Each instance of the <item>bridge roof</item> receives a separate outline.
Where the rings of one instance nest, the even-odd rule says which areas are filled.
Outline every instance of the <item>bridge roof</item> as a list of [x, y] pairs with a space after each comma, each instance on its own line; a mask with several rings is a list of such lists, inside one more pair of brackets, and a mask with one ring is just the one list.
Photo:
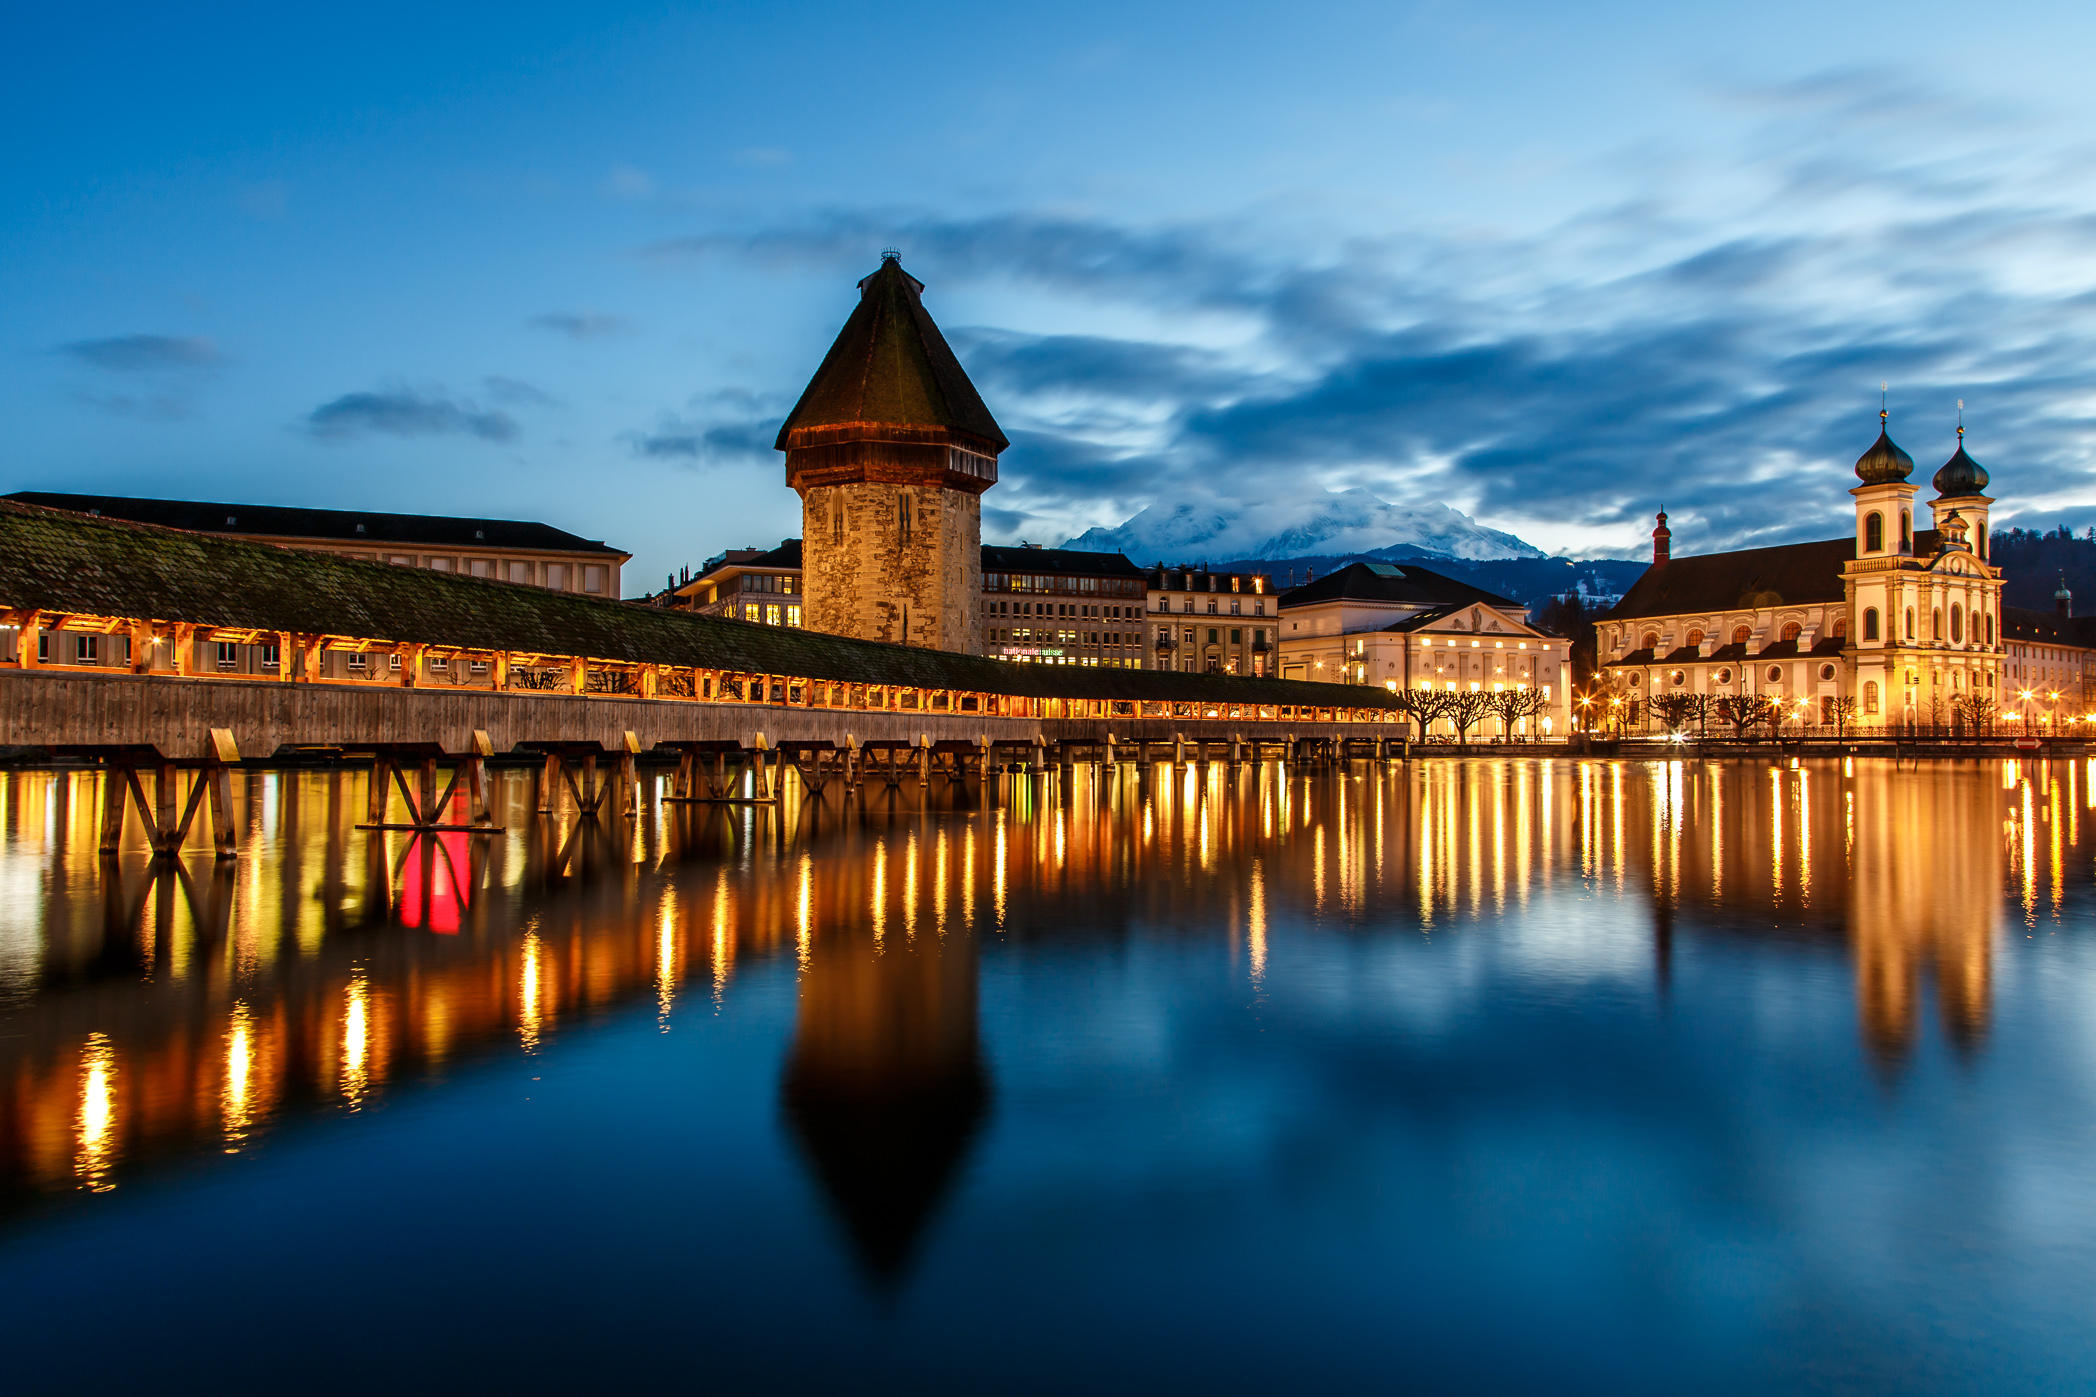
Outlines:
[[1140, 670], [1028, 665], [762, 625], [182, 530], [111, 520], [0, 499], [0, 607], [456, 648], [770, 674], [820, 680], [1045, 697], [1390, 708], [1393, 696], [1373, 687]]

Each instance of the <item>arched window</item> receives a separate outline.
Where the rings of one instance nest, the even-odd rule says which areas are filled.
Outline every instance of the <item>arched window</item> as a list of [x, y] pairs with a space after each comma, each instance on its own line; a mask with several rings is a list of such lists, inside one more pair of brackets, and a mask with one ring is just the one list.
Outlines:
[[1656, 649], [1659, 644], [1660, 638], [1658, 633], [1654, 631], [1647, 631], [1640, 640], [1640, 649]]
[[1862, 637], [1865, 641], [1876, 641], [1880, 639], [1880, 629], [1879, 614], [1876, 608], [1866, 608], [1863, 614]]
[[1873, 511], [1865, 518], [1865, 550], [1872, 553], [1883, 551], [1884, 545], [1884, 522], [1882, 514]]
[[1866, 714], [1877, 714], [1879, 706], [1879, 685], [1874, 681], [1867, 681], [1863, 688], [1863, 709]]
[[1836, 639], [1846, 639], [1848, 634], [1848, 620], [1845, 615], [1835, 617], [1831, 624], [1830, 635]]
[[1950, 609], [1950, 637], [1953, 643], [1963, 643], [1963, 614], [1962, 607], [1954, 602]]
[[1690, 647], [1699, 647], [1707, 634], [1701, 629], [1692, 628], [1687, 634], [1686, 645]]
[[1916, 621], [1914, 608], [1908, 607], [1905, 611], [1905, 636], [1910, 641], [1916, 638]]
[[1985, 644], [1991, 648], [1995, 642], [1994, 627], [1994, 619], [1990, 612], [1985, 617]]
[[1802, 626], [1795, 621], [1783, 624], [1778, 639], [1783, 642], [1795, 642], [1801, 634]]
[[1735, 628], [1732, 635], [1732, 643], [1743, 645], [1747, 643], [1751, 634], [1750, 626], [1740, 625]]
[[1940, 641], [1943, 637], [1943, 622], [1942, 611], [1940, 607], [1932, 608], [1932, 640]]
[[1911, 512], [1903, 508], [1900, 518], [1900, 548], [1903, 553], [1911, 551], [1912, 530], [1911, 525]]

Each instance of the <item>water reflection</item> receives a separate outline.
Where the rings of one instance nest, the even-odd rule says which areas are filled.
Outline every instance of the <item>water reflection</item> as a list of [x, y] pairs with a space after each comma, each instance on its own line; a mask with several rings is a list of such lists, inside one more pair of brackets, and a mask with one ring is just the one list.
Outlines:
[[[1740, 938], [1847, 955], [1863, 1054], [1894, 1080], [1934, 1018], [1955, 1053], [1985, 1049], [2002, 927], [2035, 932], [2080, 896], [2079, 812], [2096, 804], [2089, 770], [2032, 763], [1895, 770], [1889, 763], [1630, 763], [1475, 760], [1313, 778], [1275, 770], [1080, 769], [1064, 782], [1013, 777], [991, 794], [940, 787], [870, 795], [863, 806], [787, 799], [778, 812], [645, 803], [630, 833], [535, 819], [524, 780], [496, 782], [499, 835], [367, 836], [352, 829], [359, 776], [253, 774], [235, 788], [246, 827], [238, 868], [211, 873], [208, 858], [148, 869], [136, 850], [107, 875], [98, 866], [92, 776], [18, 771], [0, 778], [0, 1202], [119, 1185], [128, 1170], [169, 1152], [254, 1150], [286, 1115], [360, 1111], [467, 1054], [541, 1053], [567, 1024], [634, 1006], [670, 1033], [682, 1013], [733, 1013], [737, 978], [779, 966], [799, 981], [792, 1041], [780, 1045], [782, 1118], [871, 1275], [896, 1276], [969, 1154], [994, 1096], [979, 1041], [978, 961], [1036, 944], [1080, 948], [1157, 935], [1216, 959], [1254, 1005], [1300, 968], [1317, 937], [1402, 936], [1455, 945], [1485, 929], [1548, 968], [1639, 965], [1653, 995], [1665, 995], [1684, 945]], [[1578, 918], [1530, 916], [1554, 896], [1579, 900]]]

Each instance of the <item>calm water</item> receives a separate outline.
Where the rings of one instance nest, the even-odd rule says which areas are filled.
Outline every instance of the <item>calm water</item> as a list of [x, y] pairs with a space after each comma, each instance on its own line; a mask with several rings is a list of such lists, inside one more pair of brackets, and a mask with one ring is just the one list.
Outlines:
[[2086, 1390], [2096, 1369], [2096, 784], [2083, 766], [1439, 761], [1345, 777], [1081, 772], [1066, 790], [1013, 778], [987, 803], [943, 789], [758, 813], [646, 805], [637, 835], [616, 841], [533, 820], [524, 780], [502, 782], [498, 837], [363, 835], [361, 776], [257, 774], [236, 791], [248, 825], [236, 870], [149, 878], [141, 844], [111, 880], [97, 870], [93, 777], [0, 774], [0, 1297], [8, 1389], [85, 1391], [175, 1380], [296, 1390], [705, 1386], [1081, 1390], [1540, 1386], [1556, 1390]]

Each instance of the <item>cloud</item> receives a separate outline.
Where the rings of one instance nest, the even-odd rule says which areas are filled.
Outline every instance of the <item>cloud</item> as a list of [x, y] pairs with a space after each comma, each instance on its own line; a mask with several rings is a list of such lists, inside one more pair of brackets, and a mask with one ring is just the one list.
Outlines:
[[214, 343], [206, 338], [141, 333], [69, 342], [59, 347], [59, 352], [91, 367], [117, 373], [130, 373], [196, 370], [216, 367], [223, 359]]
[[557, 401], [552, 395], [530, 383], [506, 376], [494, 375], [483, 379], [482, 384], [491, 399], [497, 402], [517, 406], [547, 407], [557, 405]]
[[[1660, 503], [1672, 512], [1677, 548], [1703, 549], [1840, 533], [1853, 461], [1876, 433], [1877, 383], [1891, 380], [1894, 433], [1917, 459], [1919, 485], [1951, 451], [1954, 400], [1966, 398], [1973, 449], [1995, 474], [1998, 518], [2096, 523], [2095, 398], [2085, 380], [2096, 351], [2096, 166], [2017, 120], [1898, 75], [1859, 69], [1730, 95], [1761, 122], [1725, 160], [1667, 151], [1614, 159], [1592, 203], [1551, 224], [1501, 229], [1416, 224], [1339, 237], [1268, 212], [1150, 224], [1079, 210], [1004, 209], [965, 217], [908, 209], [834, 209], [770, 222], [702, 228], [640, 249], [657, 263], [728, 258], [843, 277], [860, 274], [884, 244], [940, 294], [959, 288], [1030, 321], [945, 326], [966, 368], [1012, 440], [991, 505], [998, 534], [1060, 538], [1177, 498], [1218, 499], [1246, 510], [1312, 490], [1362, 488], [1399, 504], [1442, 500], [1508, 532], [1532, 531], [1559, 547], [1636, 549]], [[703, 453], [697, 432], [667, 438]]]
[[606, 312], [586, 311], [552, 311], [532, 317], [526, 322], [529, 327], [553, 332], [578, 340], [589, 340], [622, 335], [630, 329], [630, 323], [623, 317]]
[[408, 437], [447, 435], [463, 435], [498, 444], [514, 440], [519, 433], [515, 422], [501, 411], [483, 410], [473, 403], [404, 389], [344, 394], [314, 409], [303, 421], [304, 429], [315, 438], [334, 442], [372, 434]]
[[765, 421], [735, 421], [710, 424], [690, 422], [674, 416], [665, 416], [652, 431], [627, 433], [623, 439], [636, 456], [651, 459], [687, 462], [694, 466], [777, 463], [781, 460], [772, 449], [779, 423], [776, 418]]

